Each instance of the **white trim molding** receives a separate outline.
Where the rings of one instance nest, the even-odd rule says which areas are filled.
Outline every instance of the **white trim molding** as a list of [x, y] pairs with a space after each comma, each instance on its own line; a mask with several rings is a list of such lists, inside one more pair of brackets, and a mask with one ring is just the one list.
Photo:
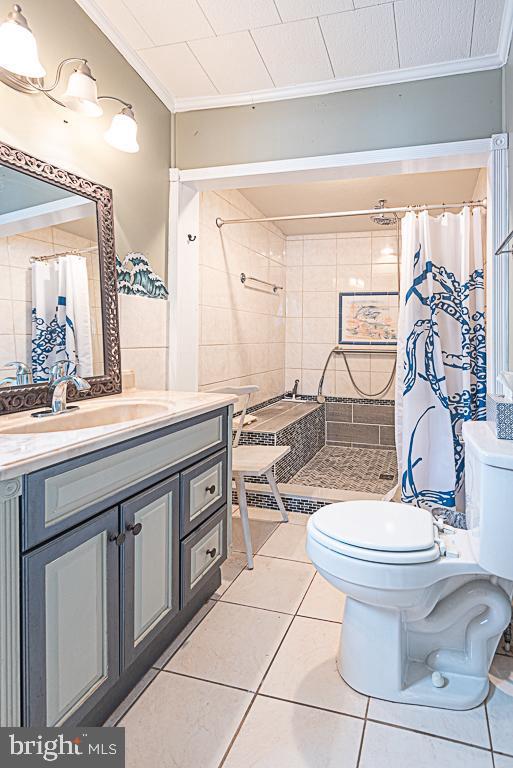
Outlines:
[[175, 112], [182, 112], [244, 105], [325, 95], [341, 92], [442, 77], [500, 68], [506, 63], [498, 53], [478, 57], [374, 73], [281, 87], [269, 88], [264, 90], [232, 94], [218, 94], [201, 97], [175, 98]]
[[495, 255], [495, 252], [508, 233], [508, 133], [492, 135], [492, 148], [489, 165], [489, 187], [491, 195], [489, 222], [490, 244], [489, 284], [490, 328], [488, 351], [488, 392], [502, 394], [502, 386], [497, 380], [497, 376], [501, 371], [509, 369], [509, 253]]
[[169, 318], [168, 388], [174, 390], [197, 391], [198, 387], [199, 334], [199, 203], [200, 193], [192, 187], [179, 181], [176, 169], [170, 169], [169, 257], [168, 262], [168, 283], [170, 287]]
[[20, 567], [19, 530], [20, 500], [22, 489], [21, 478], [0, 482], [0, 727], [12, 727], [21, 725], [20, 619]]
[[[179, 174], [180, 181], [198, 189], [245, 188], [278, 184], [298, 183], [390, 174], [486, 167], [492, 147], [492, 138], [480, 139], [345, 153], [307, 157], [181, 170]], [[175, 176], [177, 169], [171, 169]]]

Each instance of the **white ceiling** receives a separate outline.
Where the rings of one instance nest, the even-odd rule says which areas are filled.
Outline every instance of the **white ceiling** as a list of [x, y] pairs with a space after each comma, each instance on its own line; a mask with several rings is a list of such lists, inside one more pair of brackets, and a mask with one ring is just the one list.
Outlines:
[[178, 111], [333, 92], [353, 88], [503, 66], [507, 57], [513, 21], [513, 0], [77, 0], [169, 107]]
[[[311, 183], [270, 186], [239, 190], [265, 216], [276, 216], [354, 210], [366, 210], [374, 207], [380, 199], [385, 198], [389, 207], [425, 204], [457, 203], [474, 199], [474, 195], [484, 196], [486, 192], [476, 187], [481, 169], [467, 169], [463, 170], [393, 175]], [[368, 216], [356, 216], [347, 218], [315, 219], [275, 223], [285, 235], [313, 234], [376, 229], [385, 232], [394, 228], [373, 225]]]

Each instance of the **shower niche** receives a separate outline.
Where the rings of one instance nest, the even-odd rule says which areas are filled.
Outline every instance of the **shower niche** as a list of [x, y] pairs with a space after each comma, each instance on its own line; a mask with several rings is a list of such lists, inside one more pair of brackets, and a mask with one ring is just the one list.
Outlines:
[[[41, 406], [49, 401], [49, 383], [58, 375], [75, 374], [90, 381], [91, 389], [79, 397], [114, 394], [120, 391], [119, 343], [112, 193], [107, 188], [0, 143], [0, 414]], [[69, 393], [71, 401], [79, 396], [72, 388]]]

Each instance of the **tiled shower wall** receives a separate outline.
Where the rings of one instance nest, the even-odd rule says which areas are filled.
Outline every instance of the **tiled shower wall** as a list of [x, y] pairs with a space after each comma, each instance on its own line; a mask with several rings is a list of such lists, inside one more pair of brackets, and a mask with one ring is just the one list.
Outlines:
[[276, 295], [268, 287], [248, 283], [244, 286], [239, 279], [241, 273], [285, 286], [285, 238], [273, 224], [230, 225], [220, 229], [215, 224], [216, 216], [226, 219], [256, 217], [263, 215], [236, 190], [202, 193], [200, 207], [200, 318], [199, 385], [201, 389], [250, 384], [257, 384], [261, 390], [250, 398], [252, 406], [284, 392], [285, 336], [285, 290], [280, 290]]
[[[338, 295], [340, 291], [397, 291], [397, 239], [394, 227], [376, 231], [348, 232], [330, 235], [287, 237], [286, 355], [285, 388], [289, 389], [297, 377], [300, 381], [300, 392], [307, 395], [316, 395], [319, 380], [328, 354], [338, 340]], [[366, 392], [374, 392], [384, 387], [392, 370], [394, 355], [374, 353], [347, 355], [356, 384]], [[324, 382], [323, 394], [343, 397], [362, 398], [351, 383], [342, 357], [338, 355], [332, 358]], [[378, 399], [394, 399], [394, 381], [390, 387]]]

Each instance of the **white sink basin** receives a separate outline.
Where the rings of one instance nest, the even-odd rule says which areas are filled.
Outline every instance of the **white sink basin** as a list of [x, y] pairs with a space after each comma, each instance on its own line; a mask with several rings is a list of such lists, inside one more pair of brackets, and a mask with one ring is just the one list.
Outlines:
[[4, 428], [0, 428], [0, 434], [36, 434], [68, 431], [85, 429], [134, 421], [142, 419], [150, 419], [170, 412], [169, 406], [164, 404], [141, 402], [128, 402], [94, 407], [81, 407], [77, 410], [72, 410], [59, 415], [37, 418], [27, 415], [18, 423], [9, 425]]

